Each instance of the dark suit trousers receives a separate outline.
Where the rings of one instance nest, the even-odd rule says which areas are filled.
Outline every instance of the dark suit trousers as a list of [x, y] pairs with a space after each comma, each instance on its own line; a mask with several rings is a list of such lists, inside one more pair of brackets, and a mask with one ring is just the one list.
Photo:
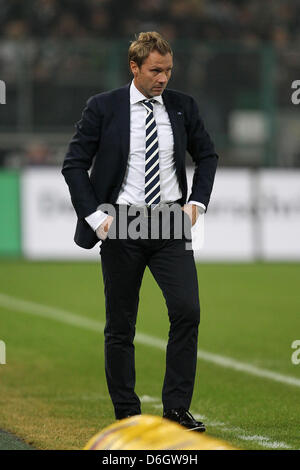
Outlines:
[[[106, 302], [105, 351], [105, 369], [108, 388], [114, 406], [116, 418], [121, 419], [127, 415], [141, 413], [140, 401], [134, 390], [135, 386], [134, 340], [140, 288], [144, 271], [147, 265], [161, 289], [167, 305], [170, 327], [166, 355], [166, 365], [162, 396], [164, 410], [181, 407], [189, 409], [193, 391], [196, 370], [198, 327], [200, 319], [200, 311], [197, 276], [193, 251], [186, 249], [187, 240], [184, 236], [178, 240], [171, 236], [170, 239], [106, 239], [101, 245], [101, 256]], [[183, 220], [189, 217], [184, 213]]]

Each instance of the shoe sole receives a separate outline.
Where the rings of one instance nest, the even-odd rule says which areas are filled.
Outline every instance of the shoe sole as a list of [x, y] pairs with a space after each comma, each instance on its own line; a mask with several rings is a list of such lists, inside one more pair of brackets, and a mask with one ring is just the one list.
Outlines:
[[186, 431], [193, 431], [204, 432], [206, 431], [205, 427], [204, 430], [202, 427], [202, 429], [198, 427], [196, 427], [194, 428], [186, 429]]

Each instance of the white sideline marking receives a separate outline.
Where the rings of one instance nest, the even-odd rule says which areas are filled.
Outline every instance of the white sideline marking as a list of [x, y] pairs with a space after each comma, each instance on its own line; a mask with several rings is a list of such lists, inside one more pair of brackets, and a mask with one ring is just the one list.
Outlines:
[[[12, 310], [40, 317], [53, 319], [63, 323], [93, 331], [103, 331], [104, 323], [99, 321], [92, 320], [56, 307], [52, 307], [37, 303], [20, 299], [0, 293], [0, 306]], [[296, 378], [276, 373], [263, 369], [258, 368], [249, 364], [236, 361], [236, 360], [198, 350], [198, 358], [215, 364], [220, 366], [229, 368], [290, 385], [300, 386], [300, 380]], [[195, 415], [195, 419], [205, 419], [208, 425], [212, 427], [221, 427], [223, 431], [235, 433], [237, 437], [243, 440], [256, 442], [265, 447], [278, 448], [289, 448], [293, 447], [283, 442], [272, 441], [269, 437], [256, 435], [248, 435], [243, 429], [235, 427], [228, 427], [225, 423], [210, 421], [202, 415]], [[137, 333], [135, 340], [144, 345], [148, 345], [164, 351], [166, 347], [166, 341], [141, 333]], [[162, 408], [159, 399], [145, 395], [141, 400], [142, 402], [149, 403], [155, 408]]]
[[[225, 423], [217, 421], [213, 421], [206, 417], [206, 416], [195, 413], [193, 411], [191, 412], [195, 419], [203, 421], [207, 426], [211, 427], [220, 428], [224, 431], [228, 433], [234, 434], [234, 437], [246, 441], [251, 441], [258, 444], [263, 447], [275, 449], [279, 448], [282, 449], [290, 449], [292, 446], [284, 442], [278, 441], [272, 441], [270, 437], [258, 435], [251, 435], [247, 433], [244, 429], [237, 427], [230, 427]], [[159, 404], [160, 400], [159, 398], [147, 396], [143, 396], [145, 397], [141, 397], [141, 403], [151, 403], [152, 408], [157, 409], [161, 409], [163, 405]]]
[[143, 403], [155, 403], [160, 400], [157, 398], [146, 395], [144, 395], [140, 397], [140, 401]]
[[260, 446], [264, 447], [278, 449], [276, 448], [287, 449], [291, 449], [292, 446], [284, 442], [278, 441], [272, 441], [270, 437], [258, 435], [251, 435], [247, 434], [244, 429], [237, 427], [229, 427], [226, 423], [220, 422], [216, 422], [210, 421], [202, 415], [194, 414], [195, 419], [201, 419], [205, 421], [208, 426], [219, 428], [223, 431], [228, 432], [234, 434], [238, 438], [242, 440], [248, 441], [252, 441], [259, 444]]
[[300, 379], [271, 371], [266, 369], [259, 368], [250, 364], [244, 363], [228, 357], [222, 356], [199, 350], [198, 349], [197, 357], [200, 359], [217, 364], [217, 365], [248, 373], [252, 375], [272, 380], [278, 382], [299, 387], [300, 387]]
[[[0, 293], [0, 306], [8, 309], [22, 312], [41, 317], [53, 319], [61, 322], [93, 331], [103, 331], [104, 323], [102, 322], [86, 318], [58, 308], [20, 299]], [[266, 369], [262, 369], [247, 363], [241, 362], [231, 358], [207, 352], [202, 350], [198, 350], [197, 358], [205, 361], [213, 363], [219, 366], [236, 370], [266, 379], [292, 386], [300, 387], [300, 379], [271, 371]], [[136, 342], [156, 348], [165, 351], [167, 345], [167, 341], [142, 333], [137, 333], [135, 337]]]

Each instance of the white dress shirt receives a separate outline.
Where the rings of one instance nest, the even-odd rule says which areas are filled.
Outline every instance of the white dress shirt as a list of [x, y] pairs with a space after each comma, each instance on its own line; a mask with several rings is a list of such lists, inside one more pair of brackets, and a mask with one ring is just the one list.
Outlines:
[[[116, 203], [140, 206], [145, 206], [145, 141], [146, 135], [145, 124], [147, 111], [141, 102], [147, 98], [135, 87], [133, 80], [130, 87], [130, 145], [128, 161], [126, 173]], [[160, 188], [161, 190], [161, 203], [175, 201], [181, 198], [182, 194], [176, 173], [174, 157], [174, 142], [172, 129], [168, 114], [161, 95], [153, 97], [153, 112], [157, 127], [159, 154]], [[99, 227], [108, 215], [99, 209], [85, 218], [94, 231]], [[189, 204], [195, 204], [205, 210], [205, 205], [195, 201], [189, 201]]]

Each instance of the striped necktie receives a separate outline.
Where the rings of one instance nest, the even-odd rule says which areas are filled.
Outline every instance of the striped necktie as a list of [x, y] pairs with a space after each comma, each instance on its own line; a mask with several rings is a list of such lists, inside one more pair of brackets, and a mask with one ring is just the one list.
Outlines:
[[146, 126], [146, 143], [145, 166], [145, 202], [147, 206], [154, 206], [160, 202], [160, 186], [159, 163], [159, 154], [158, 143], [157, 128], [153, 112], [153, 104], [155, 100], [145, 100], [141, 102], [147, 111], [145, 126]]

